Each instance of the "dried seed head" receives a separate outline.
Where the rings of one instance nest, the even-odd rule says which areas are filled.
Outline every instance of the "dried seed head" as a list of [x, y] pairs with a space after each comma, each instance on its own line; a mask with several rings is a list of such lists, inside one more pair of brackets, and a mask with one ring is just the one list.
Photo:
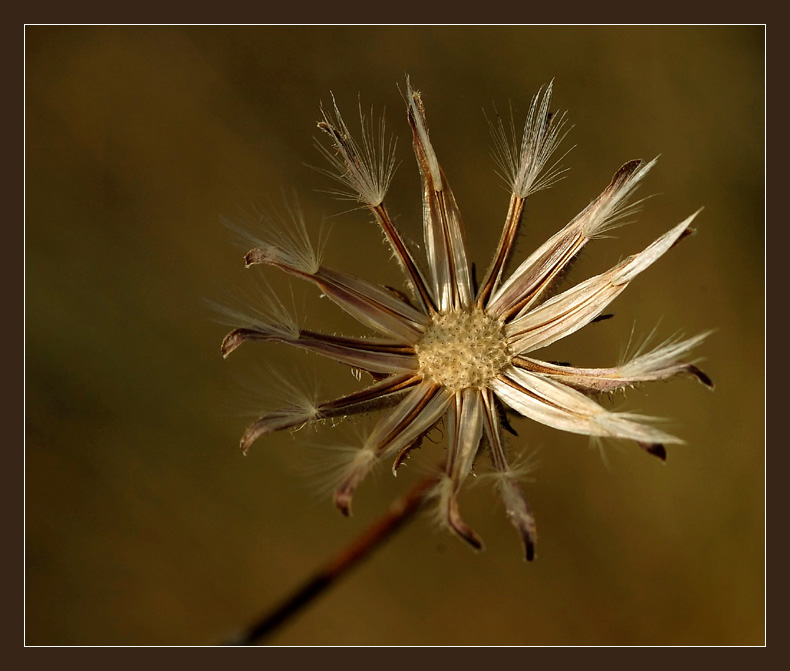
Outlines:
[[639, 205], [628, 200], [655, 162], [629, 161], [616, 174], [601, 195], [506, 277], [504, 272], [518, 236], [527, 196], [554, 183], [562, 172], [552, 157], [565, 132], [564, 116], [550, 114], [551, 84], [534, 97], [520, 142], [511, 123], [509, 134], [499, 118], [492, 124], [498, 161], [512, 191], [502, 235], [487, 276], [477, 291], [464, 237], [462, 218], [450, 185], [431, 143], [423, 101], [407, 80], [407, 105], [414, 150], [422, 178], [425, 275], [382, 202], [392, 173], [394, 144], [386, 140], [383, 123], [374, 128], [363, 116], [361, 142], [354, 142], [334, 103], [318, 125], [332, 140], [323, 150], [334, 170], [329, 173], [347, 189], [342, 194], [366, 206], [381, 227], [418, 300], [416, 305], [382, 286], [324, 267], [310, 242], [299, 211], [266, 234], [246, 258], [247, 264], [266, 263], [316, 284], [321, 291], [360, 322], [384, 335], [385, 339], [355, 338], [299, 329], [275, 300], [253, 318], [238, 315], [243, 326], [226, 337], [222, 352], [226, 354], [243, 341], [279, 342], [311, 351], [371, 374], [376, 382], [365, 389], [320, 404], [298, 398], [284, 409], [263, 415], [247, 430], [241, 446], [273, 431], [293, 429], [301, 424], [388, 408], [359, 449], [340, 449], [344, 461], [335, 471], [335, 504], [349, 515], [353, 493], [362, 480], [384, 459], [394, 459], [393, 472], [443, 417], [448, 446], [442, 476], [434, 490], [442, 523], [478, 550], [483, 543], [460, 516], [458, 497], [481, 449], [489, 451], [505, 511], [521, 537], [528, 561], [534, 557], [536, 524], [513, 469], [502, 431], [509, 428], [502, 406], [555, 429], [589, 436], [632, 440], [645, 452], [665, 459], [666, 444], [683, 442], [650, 424], [652, 418], [608, 410], [595, 400], [596, 395], [687, 372], [710, 387], [712, 381], [684, 356], [704, 337], [671, 341], [614, 368], [580, 368], [541, 361], [527, 355], [566, 337], [595, 320], [631, 281], [689, 234], [694, 214], [638, 254], [626, 258], [611, 269], [557, 294], [558, 284], [588, 241], [618, 225]]

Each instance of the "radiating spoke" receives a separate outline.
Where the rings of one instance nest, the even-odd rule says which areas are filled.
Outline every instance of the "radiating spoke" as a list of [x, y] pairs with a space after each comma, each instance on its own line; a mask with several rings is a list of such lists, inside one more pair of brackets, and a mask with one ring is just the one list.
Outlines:
[[522, 311], [526, 311], [549, 292], [589, 240], [612, 227], [629, 209], [626, 205], [628, 198], [645, 175], [655, 165], [655, 160], [648, 163], [636, 160], [625, 164], [615, 175], [605, 191], [564, 228], [545, 243], [521, 264], [501, 288], [492, 295], [488, 308], [489, 313], [508, 319]]
[[387, 213], [383, 201], [394, 167], [394, 143], [387, 146], [382, 123], [378, 138], [373, 138], [363, 116], [362, 120], [363, 142], [361, 147], [354, 141], [333, 100], [333, 114], [324, 113], [318, 127], [328, 134], [337, 153], [333, 153], [318, 145], [337, 171], [329, 174], [351, 189], [355, 198], [364, 204], [374, 214], [403, 270], [414, 289], [417, 298], [426, 312], [435, 311], [435, 305], [426, 286], [424, 278], [402, 236]]
[[538, 307], [506, 325], [505, 329], [512, 351], [519, 353], [529, 352], [548, 345], [577, 331], [598, 316], [626, 287], [631, 280], [657, 260], [690, 231], [689, 227], [696, 213], [657, 240], [642, 252], [628, 258], [607, 272], [592, 278], [549, 300]]
[[477, 549], [482, 549], [482, 543], [478, 536], [462, 519], [458, 508], [457, 497], [463, 483], [470, 473], [479, 447], [482, 434], [483, 417], [481, 396], [479, 391], [469, 388], [456, 393], [448, 415], [448, 425], [449, 439], [448, 460], [446, 468], [447, 478], [440, 487], [440, 508], [447, 524], [457, 535]]
[[320, 266], [313, 271], [304, 269], [293, 264], [275, 249], [269, 248], [256, 248], [247, 253], [244, 260], [248, 266], [259, 264], [270, 265], [313, 282], [334, 302], [362, 323], [381, 332], [408, 342], [414, 342], [421, 334], [430, 321], [428, 317], [403, 301], [385, 288], [356, 277]]
[[415, 296], [420, 303], [423, 310], [429, 313], [437, 312], [436, 303], [427, 286], [425, 280], [403, 238], [390, 217], [384, 205], [382, 204], [372, 209], [375, 216], [390, 244], [396, 257], [407, 276], [414, 290]]
[[294, 336], [252, 329], [242, 328], [230, 332], [223, 341], [221, 348], [222, 353], [225, 358], [246, 340], [286, 343], [321, 355], [360, 369], [381, 373], [404, 373], [416, 371], [418, 367], [418, 361], [411, 348], [407, 346], [373, 340], [349, 338], [318, 333], [302, 329]]
[[713, 384], [709, 377], [691, 362], [682, 361], [681, 357], [702, 342], [708, 334], [702, 334], [689, 339], [673, 341], [637, 356], [620, 366], [608, 368], [580, 368], [549, 363], [523, 356], [514, 358], [513, 365], [525, 371], [554, 379], [583, 392], [592, 393], [609, 393], [649, 381], [664, 380], [680, 374], [687, 374], [694, 377], [703, 384], [711, 388]]
[[507, 263], [512, 253], [523, 214], [525, 199], [518, 197], [514, 192], [511, 196], [504, 228], [493, 261], [480, 286], [476, 300], [478, 307], [484, 307], [487, 303], [489, 297], [494, 290], [498, 286]]
[[432, 428], [446, 410], [451, 397], [447, 391], [429, 381], [423, 381], [411, 390], [401, 402], [378, 422], [358, 456], [349, 467], [335, 493], [335, 504], [346, 515], [350, 514], [351, 499], [356, 488], [379, 459], [394, 455], [406, 446], [412, 443]]
[[439, 164], [429, 138], [425, 113], [419, 93], [412, 90], [407, 81], [408, 117], [412, 128], [414, 150], [423, 180], [423, 217], [425, 241], [435, 298], [441, 311], [468, 308], [472, 302], [471, 276], [466, 254], [461, 216], [446, 178]]
[[552, 155], [564, 137], [565, 114], [553, 115], [549, 110], [552, 91], [552, 83], [533, 97], [523, 131], [520, 146], [516, 145], [515, 129], [511, 120], [509, 138], [501, 118], [497, 115], [497, 123], [490, 123], [494, 144], [494, 157], [512, 192], [505, 225], [492, 263], [480, 287], [477, 297], [477, 305], [484, 308], [491, 293], [497, 288], [513, 250], [522, 217], [525, 201], [531, 195], [554, 184], [564, 171], [559, 166], [559, 160], [549, 164]]
[[518, 482], [508, 467], [498, 414], [493, 393], [488, 389], [483, 392], [484, 412], [484, 427], [490, 446], [493, 464], [497, 474], [497, 483], [499, 487], [508, 517], [520, 535], [524, 548], [526, 561], [531, 561], [534, 557], [536, 538], [535, 522], [531, 510]]
[[413, 375], [405, 375], [391, 376], [380, 382], [364, 389], [335, 399], [317, 404], [313, 407], [286, 408], [267, 413], [256, 420], [246, 431], [241, 440], [241, 448], [245, 454], [256, 440], [266, 435], [277, 431], [298, 427], [308, 422], [347, 416], [388, 408], [400, 401], [406, 391], [418, 383], [420, 378]]
[[537, 376], [511, 366], [500, 374], [491, 386], [495, 393], [508, 405], [526, 417], [560, 430], [586, 435], [628, 439], [648, 443], [683, 443], [679, 439], [656, 428], [639, 422], [646, 419], [637, 415], [607, 411], [597, 403], [583, 394], [554, 380]]

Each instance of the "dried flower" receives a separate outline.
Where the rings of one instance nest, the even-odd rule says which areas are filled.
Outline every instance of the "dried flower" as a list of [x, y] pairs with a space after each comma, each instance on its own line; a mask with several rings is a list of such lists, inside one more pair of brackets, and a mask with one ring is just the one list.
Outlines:
[[467, 255], [460, 212], [433, 148], [421, 96], [407, 84], [408, 119], [413, 135], [413, 146], [423, 181], [423, 213], [427, 272], [423, 271], [389, 215], [383, 201], [394, 168], [393, 143], [387, 143], [382, 124], [374, 132], [363, 116], [361, 145], [353, 140], [336, 106], [317, 125], [331, 137], [331, 147], [323, 148], [347, 197], [357, 200], [373, 213], [405, 274], [410, 298], [400, 292], [324, 267], [306, 235], [302, 216], [295, 210], [290, 230], [275, 231], [245, 256], [247, 265], [265, 264], [310, 281], [341, 308], [382, 335], [382, 339], [340, 337], [299, 329], [285, 319], [263, 318], [229, 333], [221, 345], [224, 357], [246, 340], [277, 341], [301, 347], [371, 373], [373, 385], [329, 402], [302, 404], [264, 415], [248, 428], [241, 441], [243, 451], [263, 435], [316, 421], [386, 408], [386, 412], [344, 469], [334, 496], [336, 505], [348, 516], [354, 491], [377, 462], [391, 458], [394, 472], [413, 448], [444, 417], [449, 444], [443, 474], [435, 492], [442, 519], [452, 531], [478, 549], [482, 543], [460, 516], [457, 497], [483, 445], [487, 447], [508, 517], [521, 535], [527, 559], [534, 557], [535, 521], [509, 462], [502, 430], [507, 428], [503, 404], [529, 418], [558, 429], [583, 435], [633, 440], [650, 454], [666, 458], [665, 444], [683, 442], [645, 422], [649, 418], [605, 409], [590, 396], [685, 373], [712, 387], [710, 379], [684, 356], [706, 336], [675, 340], [613, 368], [579, 368], [533, 359], [533, 353], [595, 321], [628, 284], [689, 233], [693, 214], [638, 254], [627, 258], [608, 271], [557, 294], [557, 282], [588, 241], [615, 226], [633, 207], [627, 201], [655, 162], [629, 161], [615, 174], [610, 184], [587, 208], [503, 279], [519, 228], [526, 198], [556, 181], [562, 171], [550, 158], [564, 136], [565, 116], [550, 113], [551, 84], [534, 97], [519, 146], [511, 123], [509, 139], [501, 120], [492, 125], [497, 162], [512, 192], [504, 228], [493, 260], [478, 287]]

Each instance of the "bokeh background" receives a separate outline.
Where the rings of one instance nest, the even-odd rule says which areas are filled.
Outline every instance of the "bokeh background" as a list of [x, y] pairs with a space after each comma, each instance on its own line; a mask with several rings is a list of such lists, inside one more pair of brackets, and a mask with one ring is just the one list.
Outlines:
[[655, 330], [654, 340], [717, 329], [699, 351], [717, 385], [713, 394], [689, 378], [632, 391], [613, 405], [670, 418], [667, 427], [687, 440], [663, 464], [630, 445], [603, 446], [520, 419], [510, 449], [529, 458], [534, 470], [525, 486], [539, 525], [538, 559], [529, 565], [485, 477], [461, 498], [465, 517], [487, 543], [477, 555], [422, 516], [270, 640], [278, 644], [761, 644], [764, 630], [763, 31], [761, 27], [28, 27], [26, 35], [26, 345], [26, 641], [31, 644], [210, 644], [223, 639], [283, 596], [366, 527], [442, 453], [441, 443], [425, 449], [394, 480], [386, 469], [359, 489], [352, 520], [341, 518], [321, 489], [336, 446], [357, 440], [351, 423], [269, 437], [243, 459], [236, 442], [250, 418], [283, 393], [276, 375], [317, 384], [323, 398], [359, 387], [346, 367], [280, 346], [252, 343], [223, 362], [218, 345], [225, 332], [207, 300], [233, 306], [266, 284], [298, 311], [306, 326], [351, 335], [365, 332], [315, 291], [267, 269], [243, 270], [242, 251], [219, 221], [251, 206], [269, 206], [295, 187], [312, 230], [331, 223], [326, 263], [392, 285], [399, 276], [368, 216], [321, 192], [332, 184], [305, 164], [323, 165], [313, 145], [319, 103], [333, 91], [353, 128], [358, 100], [387, 110], [388, 129], [399, 138], [399, 166], [387, 202], [407, 236], [420, 240], [419, 183], [400, 93], [407, 72], [424, 96], [434, 143], [465, 216], [473, 259], [485, 267], [503, 223], [508, 195], [494, 168], [483, 110], [512, 108], [520, 121], [537, 87], [555, 78], [554, 107], [570, 110], [568, 177], [530, 202], [519, 250], [521, 259], [598, 194], [622, 162], [662, 155], [640, 193], [651, 194], [636, 222], [589, 246], [570, 280], [584, 279], [643, 247], [702, 205], [697, 232], [637, 280], [612, 306], [616, 316], [551, 347], [551, 357], [585, 365], [611, 365]]

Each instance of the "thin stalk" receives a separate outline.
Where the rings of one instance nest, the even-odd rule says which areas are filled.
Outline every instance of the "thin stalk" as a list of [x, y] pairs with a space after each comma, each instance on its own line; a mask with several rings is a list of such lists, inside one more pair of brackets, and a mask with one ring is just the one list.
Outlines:
[[371, 208], [397, 256], [408, 275], [420, 301], [425, 309], [432, 314], [436, 313], [437, 309], [428, 289], [424, 279], [402, 237], [392, 221], [384, 205], [381, 204]]
[[493, 261], [480, 287], [477, 298], [477, 305], [481, 308], [485, 306], [490, 296], [498, 286], [507, 263], [514, 249], [516, 237], [518, 232], [523, 214], [525, 199], [518, 197], [515, 193], [511, 196], [505, 225]]
[[226, 641], [224, 645], [254, 645], [281, 627], [313, 601], [388, 539], [419, 511], [437, 481], [434, 475], [421, 481], [405, 495], [394, 502], [385, 514], [370, 526], [356, 539], [274, 608], [266, 612], [248, 627]]

